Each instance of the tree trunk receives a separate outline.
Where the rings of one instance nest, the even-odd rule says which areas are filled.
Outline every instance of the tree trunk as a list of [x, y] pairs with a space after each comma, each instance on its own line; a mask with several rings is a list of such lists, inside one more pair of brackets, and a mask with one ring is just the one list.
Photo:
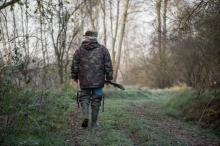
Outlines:
[[[9, 30], [7, 18], [8, 17], [7, 12], [5, 9], [5, 18], [4, 16], [5, 20], [4, 18], [5, 24], [5, 32], [6, 30], [5, 34], [6, 32], [7, 41], [11, 40], [10, 39]], [[8, 44], [7, 54], [8, 58], [7, 60], [7, 64], [10, 64], [11, 63], [12, 55], [11, 57], [12, 51], [11, 43], [10, 42], [6, 44]]]
[[46, 87], [46, 59], [45, 48], [44, 44], [43, 31], [43, 21], [44, 23], [43, 14], [42, 16], [43, 11], [40, 1], [38, 1], [38, 6], [40, 13], [39, 19], [40, 27], [40, 37], [41, 47], [43, 58], [43, 66], [42, 70], [43, 68], [42, 75], [42, 82], [45, 87]]
[[156, 5], [157, 22], [157, 27], [158, 43], [158, 47], [159, 63], [157, 67], [158, 73], [157, 79], [158, 81], [158, 85], [161, 89], [163, 86], [163, 74], [162, 59], [162, 40], [161, 25], [161, 4], [162, 0], [157, 0]]
[[161, 44], [162, 40], [161, 31], [161, 11], [160, 13], [161, 9], [161, 0], [157, 0], [156, 7], [157, 19], [157, 23], [158, 27], [157, 25], [158, 40], [158, 50], [160, 54], [160, 58], [161, 56], [161, 51], [162, 45]]
[[[98, 22], [100, 7], [99, 7], [101, 2], [100, 1], [102, 0], [89, 0], [88, 3], [87, 7], [85, 8], [87, 8], [87, 12], [90, 20], [93, 31], [97, 31], [98, 29]], [[95, 6], [95, 10], [93, 9]]]
[[105, 0], [102, 0], [102, 4], [101, 5], [103, 13], [103, 27], [104, 31], [103, 29], [104, 35], [104, 44], [106, 47], [107, 43], [107, 36], [106, 32], [107, 34], [106, 25], [106, 7]]
[[113, 44], [112, 49], [112, 60], [113, 68], [115, 69], [116, 56], [115, 47], [118, 30], [119, 20], [120, 5], [120, 0], [117, 0], [117, 10], [116, 14], [117, 12], [116, 17], [115, 31], [112, 44]]
[[28, 57], [30, 55], [29, 50], [29, 23], [28, 10], [28, 1], [26, 0], [25, 3], [26, 11], [25, 9], [26, 22], [25, 23], [26, 33], [25, 38], [26, 36], [25, 40], [26, 38], [27, 52]]
[[63, 60], [58, 60], [58, 71], [60, 79], [60, 84], [63, 84], [64, 81], [63, 78], [64, 80], [63, 75]]
[[113, 50], [113, 20], [112, 7], [112, 2], [113, 1], [109, 0], [109, 5], [110, 9], [109, 7], [110, 11], [110, 18], [109, 16], [110, 20], [110, 26], [111, 36], [112, 42], [112, 46], [111, 46]]
[[165, 52], [166, 50], [166, 43], [167, 35], [166, 37], [167, 31], [166, 25], [167, 15], [167, 6], [168, 0], [164, 0], [164, 2], [163, 7], [164, 5], [163, 10], [163, 44], [162, 42], [163, 46], [162, 47]]
[[120, 36], [119, 40], [118, 51], [117, 60], [114, 73], [113, 78], [116, 82], [117, 78], [117, 77], [120, 64], [121, 56], [122, 45], [123, 41], [124, 35], [126, 24], [128, 14], [129, 0], [125, 0], [125, 7], [123, 16], [121, 26]]
[[162, 81], [162, 86], [163, 88], [169, 85], [169, 78], [167, 74], [167, 63], [168, 65], [167, 56], [167, 52], [166, 48], [167, 38], [166, 34], [167, 34], [166, 22], [167, 18], [167, 6], [168, 0], [164, 0], [163, 3], [163, 25], [162, 29], [163, 27], [162, 34], [162, 61], [161, 59], [162, 63], [161, 65], [162, 67], [162, 71], [163, 75], [162, 78], [163, 76], [162, 80], [163, 82]]
[[5, 32], [3, 31], [4, 29], [2, 19], [0, 16], [0, 30], [2, 30], [1, 33], [1, 38], [2, 40], [0, 41], [3, 41], [3, 49], [0, 49], [1, 56], [0, 57], [0, 66], [5, 64], [3, 57], [4, 56], [8, 56], [4, 58], [6, 58], [6, 62], [8, 62], [9, 58], [9, 55], [10, 53], [7, 47], [7, 42], [6, 44], [7, 41], [5, 37]]

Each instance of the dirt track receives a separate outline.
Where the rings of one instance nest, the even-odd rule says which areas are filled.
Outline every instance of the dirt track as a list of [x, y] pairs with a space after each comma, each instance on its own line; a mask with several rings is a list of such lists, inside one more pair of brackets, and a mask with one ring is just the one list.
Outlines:
[[[72, 130], [71, 135], [68, 136], [66, 141], [67, 145], [72, 146], [100, 146], [104, 145], [121, 146], [141, 146], [156, 145], [160, 146], [167, 145], [174, 146], [178, 145], [203, 146], [220, 146], [220, 141], [217, 137], [213, 137], [206, 133], [199, 133], [196, 125], [187, 126], [187, 123], [178, 119], [175, 119], [164, 114], [163, 115], [162, 107], [153, 100], [143, 100], [138, 102], [125, 99], [118, 101], [113, 99], [109, 99], [105, 112], [100, 114], [100, 124], [99, 128], [95, 130], [90, 128], [86, 129], [81, 129], [81, 115], [80, 110], [74, 107], [74, 111], [69, 114], [69, 122]], [[144, 94], [140, 95], [143, 96]]]

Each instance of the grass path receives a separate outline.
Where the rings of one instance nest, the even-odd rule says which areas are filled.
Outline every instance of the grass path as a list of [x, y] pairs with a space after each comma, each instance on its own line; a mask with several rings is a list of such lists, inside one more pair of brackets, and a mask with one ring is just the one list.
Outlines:
[[168, 116], [164, 113], [164, 109], [161, 103], [166, 101], [165, 100], [170, 97], [166, 97], [167, 95], [157, 91], [151, 91], [153, 92], [138, 90], [134, 90], [124, 93], [118, 92], [106, 91], [107, 97], [105, 108], [105, 112], [101, 113], [99, 119], [99, 128], [95, 129], [87, 128], [89, 129], [81, 129], [80, 125], [82, 120], [81, 115], [80, 109], [77, 109], [75, 106], [73, 111], [69, 114], [69, 125], [71, 125], [71, 133], [66, 139], [66, 144], [69, 146], [146, 146], [150, 145], [167, 146], [186, 146], [190, 145], [197, 146], [219, 146], [220, 142], [218, 138], [205, 130], [201, 129], [195, 125], [191, 125], [182, 121]]

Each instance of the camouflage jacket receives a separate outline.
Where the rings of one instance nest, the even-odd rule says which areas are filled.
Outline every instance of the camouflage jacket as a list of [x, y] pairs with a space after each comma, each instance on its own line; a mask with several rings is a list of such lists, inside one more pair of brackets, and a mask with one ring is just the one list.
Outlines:
[[82, 88], [92, 88], [103, 87], [104, 85], [104, 80], [112, 80], [113, 78], [113, 72], [111, 58], [109, 53], [107, 49], [103, 46], [98, 43], [96, 39], [91, 39], [83, 41], [79, 49], [78, 48], [74, 54], [72, 63], [71, 70], [72, 79], [79, 79], [81, 89]]

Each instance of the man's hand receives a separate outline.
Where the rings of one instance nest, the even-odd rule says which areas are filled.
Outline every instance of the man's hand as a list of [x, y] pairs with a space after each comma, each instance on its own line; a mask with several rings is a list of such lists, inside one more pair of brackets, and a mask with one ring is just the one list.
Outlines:
[[70, 82], [71, 85], [78, 84], [78, 79], [71, 79]]
[[77, 85], [78, 83], [78, 79], [74, 79], [74, 81]]
[[[111, 82], [111, 80], [107, 80], [105, 81], [105, 84], [108, 87], [109, 86], [109, 82]], [[108, 81], [110, 81], [108, 82]]]

